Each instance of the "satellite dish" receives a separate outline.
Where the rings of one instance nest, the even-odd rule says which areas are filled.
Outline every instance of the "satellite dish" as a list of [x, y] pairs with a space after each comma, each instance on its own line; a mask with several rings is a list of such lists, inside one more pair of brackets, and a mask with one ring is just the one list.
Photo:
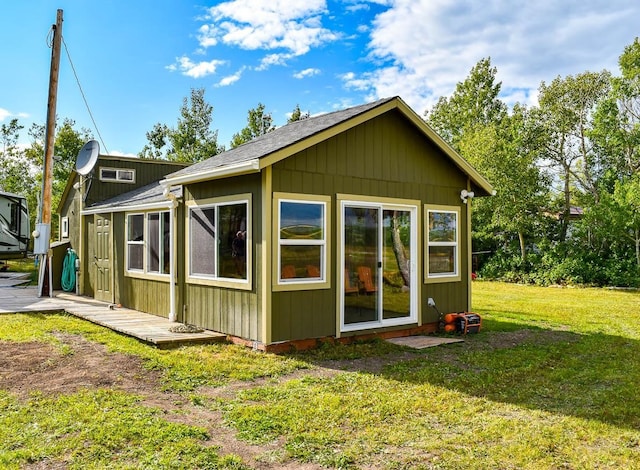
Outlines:
[[88, 175], [92, 170], [96, 163], [98, 158], [100, 149], [99, 144], [96, 140], [91, 140], [85, 143], [78, 153], [76, 161], [76, 172], [81, 175], [84, 176]]

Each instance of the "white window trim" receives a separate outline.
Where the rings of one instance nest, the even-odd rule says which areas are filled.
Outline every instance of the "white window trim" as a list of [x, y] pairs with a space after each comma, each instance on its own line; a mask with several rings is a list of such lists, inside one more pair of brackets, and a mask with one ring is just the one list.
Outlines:
[[[157, 280], [167, 282], [170, 280], [170, 273], [163, 274], [163, 273], [148, 271], [148, 245], [147, 241], [148, 235], [148, 214], [161, 214], [164, 212], [168, 213], [170, 222], [170, 231], [173, 231], [173, 222], [171, 216], [171, 211], [161, 210], [153, 210], [155, 211], [125, 213], [125, 251], [124, 255], [125, 261], [125, 276], [135, 278]], [[128, 241], [129, 231], [129, 216], [143, 215], [143, 241]], [[143, 245], [143, 269], [129, 269], [129, 245]]]
[[61, 218], [60, 226], [61, 234], [61, 238], [69, 238], [69, 217], [66, 216]]
[[[190, 284], [206, 285], [213, 286], [245, 290], [251, 290], [252, 286], [252, 254], [253, 250], [252, 237], [252, 194], [249, 193], [235, 195], [197, 200], [190, 200], [185, 203], [187, 208], [185, 216], [186, 262], [186, 282]], [[245, 245], [246, 279], [241, 279], [229, 278], [199, 274], [191, 274], [191, 227], [190, 229], [191, 214], [192, 208], [203, 209], [236, 204], [246, 204], [247, 208], [246, 232]], [[219, 213], [217, 209], [215, 213], [216, 220]], [[214, 255], [218, 256], [218, 252]]]
[[[136, 179], [136, 173], [134, 169], [117, 168], [105, 167], [99, 167], [99, 180], [105, 182], [110, 182], [125, 183], [134, 184]], [[103, 172], [106, 171], [113, 171], [117, 174], [115, 178], [111, 178], [103, 176]], [[120, 176], [126, 172], [132, 173], [133, 179], [124, 179]]]
[[[331, 278], [329, 257], [331, 252], [331, 241], [329, 229], [331, 218], [331, 197], [327, 196], [296, 193], [287, 193], [273, 192], [273, 237], [275, 254], [272, 258], [272, 291], [310, 290], [317, 289], [327, 289], [331, 287]], [[280, 202], [307, 203], [322, 205], [324, 214], [323, 227], [324, 240], [287, 240], [283, 242], [280, 238]], [[321, 278], [307, 278], [281, 279], [281, 255], [280, 251], [282, 245], [289, 246], [307, 246], [312, 245], [321, 247]]]
[[[460, 208], [456, 206], [434, 205], [424, 205], [424, 228], [425, 226], [424, 246], [425, 254], [424, 258], [425, 262], [424, 269], [425, 276], [424, 283], [430, 283], [455, 282], [461, 281], [461, 258], [460, 235], [461, 226], [460, 213]], [[430, 242], [429, 237], [429, 214], [432, 212], [439, 212], [452, 213], [456, 215], [456, 238], [454, 242]], [[454, 273], [437, 273], [431, 274], [429, 270], [429, 255], [431, 246], [450, 246], [454, 247]]]

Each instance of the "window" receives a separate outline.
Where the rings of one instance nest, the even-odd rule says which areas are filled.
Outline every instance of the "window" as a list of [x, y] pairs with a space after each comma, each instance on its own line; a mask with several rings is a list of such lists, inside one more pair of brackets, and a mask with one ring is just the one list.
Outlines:
[[248, 279], [248, 262], [250, 234], [248, 224], [249, 200], [238, 200], [236, 195], [233, 199], [223, 198], [217, 200], [192, 202], [189, 208], [188, 222], [189, 238], [189, 281], [197, 283], [198, 280], [211, 280], [235, 283], [246, 283]]
[[61, 238], [68, 238], [69, 236], [69, 218], [67, 217], [62, 217], [61, 220], [61, 228], [60, 226], [61, 234]]
[[427, 265], [426, 269], [427, 280], [436, 281], [440, 279], [448, 281], [460, 279], [459, 240], [459, 210], [455, 208], [427, 207], [426, 222]]
[[170, 248], [170, 216], [169, 212], [159, 212], [157, 213], [149, 213], [147, 216], [148, 250], [147, 263], [147, 272], [162, 274], [169, 274]]
[[142, 271], [144, 266], [143, 262], [144, 252], [144, 214], [132, 214], [127, 217], [128, 226], [127, 231], [127, 270], [133, 270]]
[[20, 205], [12, 201], [9, 202], [10, 210], [10, 218], [9, 229], [11, 232], [18, 233], [18, 226], [20, 218]]
[[112, 168], [100, 167], [100, 181], [112, 182], [135, 183], [135, 170], [131, 169], [122, 169]]
[[170, 271], [170, 219], [170, 211], [127, 214], [127, 271], [131, 273], [154, 274], [167, 275]]
[[276, 198], [276, 229], [275, 240], [277, 241], [276, 286], [292, 286], [304, 284], [304, 288], [309, 288], [310, 283], [322, 288], [329, 287], [329, 282], [327, 270], [328, 238], [328, 214], [330, 198], [317, 196], [278, 194]]

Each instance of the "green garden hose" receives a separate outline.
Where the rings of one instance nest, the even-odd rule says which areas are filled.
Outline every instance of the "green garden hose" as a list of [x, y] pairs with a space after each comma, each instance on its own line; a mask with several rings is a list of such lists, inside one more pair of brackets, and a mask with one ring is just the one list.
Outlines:
[[76, 269], [75, 265], [76, 263], [77, 255], [74, 250], [69, 248], [65, 257], [63, 264], [61, 283], [62, 289], [66, 292], [70, 292], [75, 289], [76, 277]]

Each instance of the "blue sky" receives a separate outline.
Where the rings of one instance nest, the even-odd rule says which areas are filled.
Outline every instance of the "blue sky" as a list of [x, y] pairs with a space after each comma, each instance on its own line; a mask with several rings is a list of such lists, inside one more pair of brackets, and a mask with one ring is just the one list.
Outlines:
[[[147, 142], [145, 134], [158, 122], [175, 127], [183, 97], [189, 96], [191, 88], [205, 88], [207, 101], [214, 107], [213, 128], [219, 130], [219, 143], [228, 147], [232, 136], [246, 125], [247, 111], [262, 102], [279, 127], [296, 105], [314, 115], [398, 94], [421, 115], [442, 96], [449, 96], [479, 60], [489, 56], [498, 70], [505, 102], [535, 104], [539, 84], [557, 77], [607, 69], [618, 74], [617, 58], [639, 33], [640, 2], [625, 0], [452, 1], [444, 0], [233, 0], [229, 1], [109, 0], [7, 0], [0, 2], [1, 19], [0, 125], [16, 116], [25, 127], [21, 141], [28, 144], [27, 130], [32, 122], [45, 124], [51, 51], [46, 40], [59, 8], [64, 13], [63, 36], [69, 55], [63, 46], [56, 113], [101, 136], [108, 153], [136, 155]], [[70, 64], [71, 59], [97, 125], [97, 132], [86, 108]]]

